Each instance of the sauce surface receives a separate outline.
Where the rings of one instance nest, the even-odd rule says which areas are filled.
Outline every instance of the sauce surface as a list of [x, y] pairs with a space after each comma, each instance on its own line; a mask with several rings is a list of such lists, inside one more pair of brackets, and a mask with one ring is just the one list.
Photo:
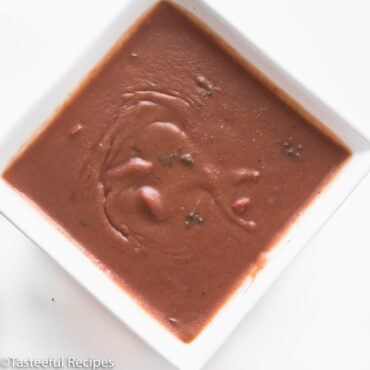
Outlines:
[[198, 334], [282, 231], [317, 192], [350, 154], [346, 149], [318, 129], [278, 97], [219, 44], [218, 40], [168, 2], [161, 2], [144, 18], [126, 41], [110, 55], [103, 65], [63, 107], [47, 126], [11, 163], [2, 176], [40, 207], [90, 254], [96, 258], [130, 294], [164, 325], [182, 340], [188, 343]]

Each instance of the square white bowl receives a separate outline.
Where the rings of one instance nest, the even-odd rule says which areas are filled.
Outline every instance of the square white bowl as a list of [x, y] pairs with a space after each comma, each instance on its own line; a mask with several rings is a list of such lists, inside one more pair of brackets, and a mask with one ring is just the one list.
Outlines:
[[[259, 272], [254, 280], [247, 279], [233, 295], [196, 339], [189, 344], [183, 343], [141, 308], [133, 299], [111, 280], [108, 275], [98, 268], [97, 263], [87, 258], [75, 244], [63, 234], [49, 218], [23, 196], [0, 178], [0, 211], [23, 232], [59, 263], [82, 285], [119, 318], [166, 358], [181, 369], [199, 369], [216, 350], [231, 331], [257, 301], [279, 274], [333, 213], [370, 169], [370, 144], [347, 123], [297, 83], [263, 54], [240, 33], [200, 0], [173, 0], [198, 17], [264, 74], [333, 132], [352, 150], [353, 154], [334, 178], [294, 223], [269, 254], [268, 263]], [[0, 173], [5, 168], [9, 160], [27, 140], [79, 84], [81, 80], [105, 54], [126, 29], [149, 7], [154, 4], [156, 0], [132, 0], [103, 33], [80, 58], [72, 69], [15, 125], [13, 129], [0, 145]]]

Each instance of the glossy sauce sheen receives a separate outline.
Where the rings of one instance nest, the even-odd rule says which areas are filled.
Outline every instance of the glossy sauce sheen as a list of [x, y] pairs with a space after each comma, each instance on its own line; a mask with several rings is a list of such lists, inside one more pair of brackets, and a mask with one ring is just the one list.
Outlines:
[[202, 329], [300, 209], [319, 191], [321, 186], [350, 154], [346, 149], [321, 132], [285, 103], [248, 71], [208, 33], [172, 5], [163, 1], [152, 10], [119, 48], [113, 52], [103, 65], [53, 119], [47, 127], [11, 164], [3, 175], [6, 180], [40, 207], [113, 275], [115, 280], [134, 296], [156, 318], [183, 341], [190, 342]]

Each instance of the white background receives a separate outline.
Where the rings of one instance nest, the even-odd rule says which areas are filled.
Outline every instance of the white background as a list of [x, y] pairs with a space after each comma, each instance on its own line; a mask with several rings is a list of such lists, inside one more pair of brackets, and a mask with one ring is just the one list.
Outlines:
[[[311, 241], [263, 298], [247, 316], [204, 369], [210, 370], [321, 370], [370, 370], [370, 179], [369, 175], [317, 236]], [[114, 360], [117, 370], [165, 370], [173, 368], [107, 311], [79, 286], [55, 263], [0, 216], [0, 357], [7, 356], [42, 358], [65, 355], [83, 358], [90, 356]], [[370, 0], [312, 0], [308, 1], [286, 0], [209, 0], [217, 10], [238, 27], [257, 45], [297, 79], [370, 137]], [[94, 38], [100, 33], [126, 0], [98, 0], [0, 0], [0, 138], [52, 83], [57, 80]]]

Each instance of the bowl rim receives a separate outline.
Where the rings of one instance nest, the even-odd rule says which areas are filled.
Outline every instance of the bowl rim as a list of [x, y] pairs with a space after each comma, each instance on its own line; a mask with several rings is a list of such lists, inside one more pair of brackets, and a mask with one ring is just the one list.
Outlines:
[[[184, 343], [172, 334], [138, 304], [131, 296], [115, 283], [99, 263], [91, 256], [87, 257], [71, 238], [41, 210], [33, 203], [11, 186], [1, 176], [0, 181], [0, 212], [21, 231], [45, 251], [96, 298], [122, 321], [155, 349], [176, 366], [182, 369], [199, 369], [211, 356], [294, 257], [316, 233], [350, 194], [370, 170], [370, 143], [359, 132], [300, 84], [257, 48], [248, 38], [201, 0], [171, 0], [202, 20], [253, 65], [272, 81], [322, 122], [344, 142], [352, 150], [352, 155], [323, 189], [321, 194], [312, 201], [292, 224], [268, 255], [268, 262], [257, 274], [254, 279], [247, 277], [195, 339], [189, 343]], [[75, 63], [73, 68], [61, 79], [22, 117], [15, 124], [13, 128], [0, 143], [0, 173], [4, 170], [11, 157], [18, 152], [20, 146], [27, 142], [32, 133], [39, 129], [70, 92], [78, 88], [83, 78], [88, 74], [122, 34], [145, 11], [154, 4], [157, 0], [131, 0], [122, 10], [103, 33]]]

